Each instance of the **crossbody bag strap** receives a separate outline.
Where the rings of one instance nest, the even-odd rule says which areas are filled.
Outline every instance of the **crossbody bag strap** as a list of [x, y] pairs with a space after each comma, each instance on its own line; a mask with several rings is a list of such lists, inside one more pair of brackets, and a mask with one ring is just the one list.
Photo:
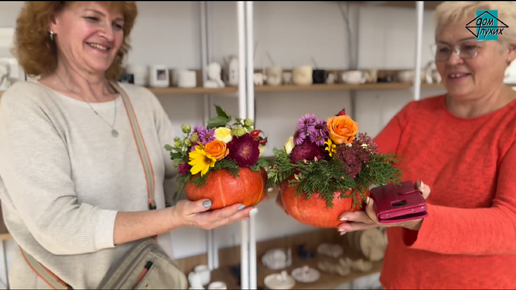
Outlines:
[[24, 251], [20, 246], [19, 248], [21, 253], [24, 259], [32, 270], [36, 273], [39, 278], [40, 278], [48, 285], [53, 289], [73, 289], [72, 287], [63, 281], [49, 270], [42, 265], [29, 254]]
[[[156, 205], [154, 197], [155, 195], [155, 180], [154, 176], [153, 167], [149, 156], [147, 150], [137, 119], [136, 114], [133, 107], [131, 102], [124, 89], [120, 87], [117, 83], [112, 81], [111, 84], [114, 88], [114, 89], [120, 93], [130, 122], [133, 134], [140, 158], [144, 171], [147, 184], [148, 198], [148, 204], [149, 210], [156, 210]], [[157, 241], [157, 236], [153, 236], [152, 238]]]
[[143, 167], [145, 174], [147, 184], [148, 196], [149, 209], [152, 210], [156, 209], [156, 205], [154, 197], [155, 193], [155, 181], [152, 163], [149, 157], [147, 150], [137, 119], [136, 115], [131, 102], [125, 91], [115, 82], [111, 82], [112, 86], [120, 93], [132, 128], [132, 130], [139, 154]]

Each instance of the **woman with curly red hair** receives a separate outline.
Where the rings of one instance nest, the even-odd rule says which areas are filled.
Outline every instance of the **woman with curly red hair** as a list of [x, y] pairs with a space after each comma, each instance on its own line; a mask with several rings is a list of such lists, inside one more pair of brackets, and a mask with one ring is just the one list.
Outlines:
[[[170, 121], [156, 97], [146, 88], [115, 82], [123, 70], [121, 65], [129, 49], [128, 39], [137, 15], [137, 8], [134, 2], [105, 2], [31, 1], [25, 3], [17, 21], [14, 53], [26, 73], [41, 78], [34, 82], [17, 82], [4, 93], [0, 107], [0, 195], [5, 223], [14, 240], [21, 248], [65, 283], [74, 288], [92, 289], [97, 287], [111, 267], [124, 257], [135, 241], [159, 235], [158, 241], [165, 242], [168, 232], [183, 226], [191, 226], [209, 229], [247, 218], [252, 207], [244, 208], [239, 204], [210, 212], [211, 200], [193, 202], [182, 200], [170, 208], [165, 205], [165, 191], [176, 176], [169, 156], [162, 146], [174, 138]], [[11, 288], [40, 289], [48, 287], [26, 262], [22, 251], [14, 251], [14, 258], [9, 277]], [[155, 201], [149, 206], [148, 185], [138, 147], [146, 147], [155, 183]], [[137, 145], [124, 99], [120, 96], [125, 92], [132, 104], [143, 140], [143, 146]]]

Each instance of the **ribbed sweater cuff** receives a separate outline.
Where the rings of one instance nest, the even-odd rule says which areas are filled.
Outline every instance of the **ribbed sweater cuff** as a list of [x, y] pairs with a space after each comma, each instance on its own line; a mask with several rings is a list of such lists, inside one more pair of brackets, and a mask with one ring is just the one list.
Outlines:
[[96, 249], [99, 250], [107, 248], [111, 248], [115, 247], [114, 242], [114, 233], [115, 221], [118, 211], [114, 210], [103, 210], [100, 214], [95, 228], [94, 241]]
[[417, 231], [409, 230], [404, 228], [402, 229], [403, 235], [403, 241], [405, 245], [409, 248], [413, 249], [426, 250], [428, 251], [432, 249], [434, 244], [436, 240], [440, 240], [439, 235], [441, 233], [433, 231], [443, 226], [439, 223], [436, 215], [438, 215], [436, 208], [431, 205], [432, 204], [427, 204], [427, 208], [428, 216], [422, 221], [421, 228]]

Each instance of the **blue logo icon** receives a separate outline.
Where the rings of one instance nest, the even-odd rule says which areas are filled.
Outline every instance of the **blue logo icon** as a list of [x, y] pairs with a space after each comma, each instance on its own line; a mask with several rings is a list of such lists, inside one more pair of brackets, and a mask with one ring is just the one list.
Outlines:
[[478, 16], [468, 23], [466, 25], [466, 29], [472, 33], [477, 39], [481, 41], [490, 40], [498, 40], [498, 36], [502, 34], [504, 29], [509, 28], [509, 26], [502, 22], [498, 17], [498, 10], [477, 10], [476, 15]]

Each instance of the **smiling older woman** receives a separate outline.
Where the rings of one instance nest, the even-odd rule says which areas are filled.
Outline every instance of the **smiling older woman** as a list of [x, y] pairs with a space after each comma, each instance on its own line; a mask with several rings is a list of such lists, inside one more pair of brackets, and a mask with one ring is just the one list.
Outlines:
[[[134, 2], [101, 2], [27, 1], [17, 21], [15, 53], [26, 74], [42, 76], [38, 82], [18, 82], [4, 93], [0, 107], [0, 195], [6, 226], [19, 246], [72, 288], [95, 289], [111, 267], [124, 257], [135, 241], [159, 235], [158, 242], [166, 242], [166, 233], [185, 225], [209, 229], [247, 218], [252, 207], [244, 209], [240, 204], [209, 212], [211, 200], [192, 202], [183, 200], [170, 207], [165, 207], [165, 181], [174, 179], [176, 175], [169, 156], [162, 146], [173, 139], [171, 123], [156, 97], [145, 88], [115, 82], [122, 70], [121, 63], [129, 48], [127, 40], [137, 15], [137, 8]], [[148, 205], [147, 183], [135, 142], [131, 126], [117, 87], [126, 92], [134, 108], [153, 169], [155, 182], [155, 204]], [[11, 289], [39, 289], [48, 288], [25, 261], [20, 251], [16, 249], [9, 277]]]
[[[386, 252], [381, 278], [382, 285], [389, 289], [484, 288], [516, 288], [516, 148], [516, 93], [503, 82], [506, 68], [516, 57], [516, 5], [512, 2], [445, 2], [436, 8], [435, 62], [447, 94], [410, 102], [392, 119], [375, 140], [382, 152], [396, 152], [404, 157], [400, 165], [405, 180], [424, 180], [427, 186], [418, 182], [417, 186], [427, 199], [429, 216], [423, 220], [391, 225], [387, 228], [389, 245]], [[496, 41], [479, 41], [465, 27], [467, 23], [477, 17], [477, 10], [498, 10], [498, 18], [509, 26]], [[366, 212], [348, 213], [342, 214], [341, 218], [348, 220], [338, 227], [342, 233], [382, 226], [375, 218], [371, 199]]]
[[[494, 2], [445, 2], [436, 8], [435, 61], [447, 94], [410, 102], [393, 118], [375, 139], [382, 153], [394, 152], [404, 157], [400, 163], [404, 180], [424, 180], [427, 185], [419, 181], [415, 185], [427, 199], [429, 216], [425, 219], [389, 225], [387, 231], [389, 244], [385, 255], [380, 281], [386, 289], [516, 289], [516, 92], [504, 84], [504, 75], [507, 67], [516, 57], [516, 4], [512, 2]], [[499, 19], [508, 26], [496, 41], [479, 41], [464, 27], [477, 16], [477, 10], [497, 10]], [[372, 198], [364, 211], [343, 213], [340, 218], [344, 221], [338, 228], [342, 234], [374, 227], [385, 227], [375, 219]]]

